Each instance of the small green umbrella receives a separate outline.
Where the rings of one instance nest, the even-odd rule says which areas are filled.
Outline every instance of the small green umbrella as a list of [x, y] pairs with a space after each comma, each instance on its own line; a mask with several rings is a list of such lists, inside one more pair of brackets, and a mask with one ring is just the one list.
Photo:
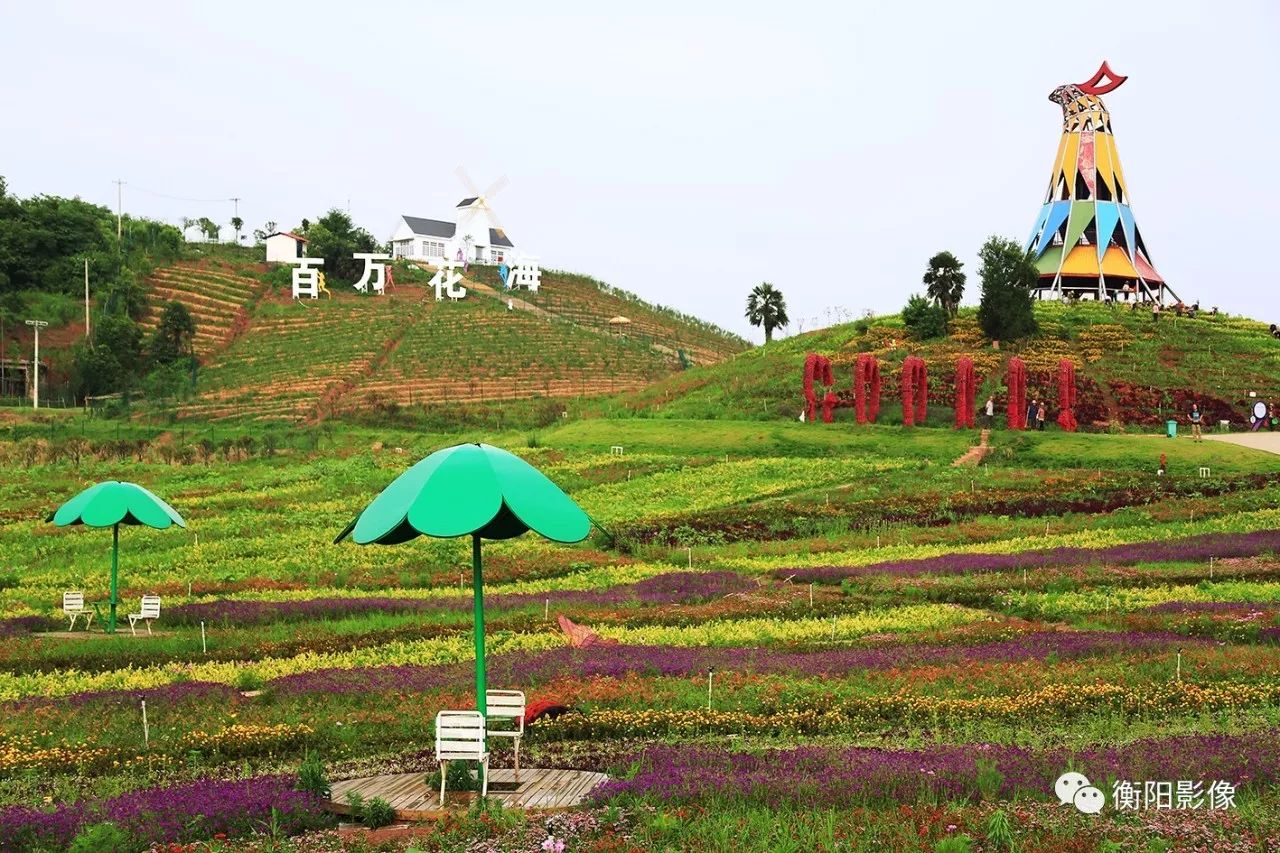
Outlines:
[[185, 529], [186, 524], [179, 514], [163, 500], [145, 488], [129, 482], [104, 481], [86, 489], [62, 505], [48, 519], [58, 526], [84, 525], [96, 528], [113, 527], [113, 542], [110, 585], [110, 614], [107, 629], [108, 633], [115, 632], [118, 598], [118, 554], [120, 525], [143, 525], [158, 529], [165, 529], [175, 524]]
[[587, 538], [591, 522], [585, 513], [546, 476], [515, 455], [487, 444], [456, 445], [431, 454], [400, 475], [335, 539], [335, 544], [350, 535], [357, 544], [397, 544], [423, 535], [446, 538], [469, 535], [472, 539], [473, 590], [477, 709], [487, 715], [481, 549], [481, 539], [501, 540], [518, 537], [530, 529], [553, 542], [572, 543]]

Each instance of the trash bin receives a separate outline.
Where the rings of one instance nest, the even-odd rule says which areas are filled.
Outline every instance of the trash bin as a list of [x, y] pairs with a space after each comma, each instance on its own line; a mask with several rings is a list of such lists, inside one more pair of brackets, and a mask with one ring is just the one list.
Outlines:
[[1177, 434], [1177, 421], [1172, 419], [1166, 421], [1167, 437], [1176, 438]]

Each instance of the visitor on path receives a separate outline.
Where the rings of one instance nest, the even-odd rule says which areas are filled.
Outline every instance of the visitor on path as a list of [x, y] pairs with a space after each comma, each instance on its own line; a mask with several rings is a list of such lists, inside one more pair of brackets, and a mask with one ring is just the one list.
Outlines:
[[1037, 430], [1042, 431], [1044, 430], [1046, 417], [1046, 407], [1043, 400], [1036, 409], [1036, 426]]
[[1034, 424], [1038, 407], [1038, 401], [1033, 398], [1029, 403], [1027, 408], [1025, 428], [1029, 429], [1034, 428]]
[[1161, 311], [1161, 306], [1159, 301], [1155, 301], [1152, 305], [1152, 314], [1153, 322], [1158, 321], [1160, 317]]
[[984, 413], [984, 426], [989, 429], [992, 427], [994, 416], [994, 411], [995, 405], [993, 396], [989, 396], [985, 404]]
[[1202, 413], [1197, 404], [1193, 402], [1189, 416], [1192, 429], [1192, 435], [1193, 441], [1198, 442], [1202, 441], [1201, 425], [1202, 421]]

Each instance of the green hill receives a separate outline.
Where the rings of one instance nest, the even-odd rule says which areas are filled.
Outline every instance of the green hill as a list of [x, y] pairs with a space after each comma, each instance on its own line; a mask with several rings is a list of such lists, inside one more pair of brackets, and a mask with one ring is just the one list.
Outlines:
[[1255, 399], [1280, 401], [1280, 342], [1270, 337], [1266, 324], [1232, 316], [1175, 317], [1172, 311], [1153, 323], [1150, 313], [1092, 303], [1043, 302], [1036, 305], [1039, 335], [995, 350], [978, 328], [974, 310], [962, 310], [944, 339], [910, 341], [897, 315], [858, 321], [787, 338], [743, 353], [727, 361], [672, 376], [636, 392], [604, 401], [598, 413], [680, 418], [796, 418], [803, 405], [802, 376], [805, 353], [816, 352], [832, 358], [836, 370], [835, 389], [842, 402], [836, 417], [852, 419], [852, 366], [859, 352], [873, 352], [882, 363], [882, 423], [899, 419], [898, 376], [904, 358], [912, 353], [923, 357], [929, 369], [931, 423], [947, 423], [952, 417], [954, 365], [962, 354], [973, 358], [982, 397], [993, 392], [1001, 404], [1007, 359], [1016, 354], [1027, 363], [1029, 396], [1045, 397], [1056, 415], [1058, 361], [1066, 357], [1077, 365], [1077, 416], [1083, 426], [1159, 424], [1170, 411], [1184, 412], [1196, 398], [1212, 421], [1224, 419], [1243, 424]]

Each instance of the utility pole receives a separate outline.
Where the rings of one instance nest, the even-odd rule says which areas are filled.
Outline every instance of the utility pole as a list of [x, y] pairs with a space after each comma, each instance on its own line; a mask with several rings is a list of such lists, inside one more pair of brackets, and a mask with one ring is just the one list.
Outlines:
[[238, 203], [241, 197], [233, 197], [230, 199], [234, 204], [234, 211], [233, 216], [238, 218]]
[[87, 342], [90, 338], [90, 307], [89, 284], [88, 259], [87, 256], [84, 260], [84, 303], [86, 332], [85, 333]]
[[33, 385], [33, 401], [35, 410], [39, 408], [39, 341], [40, 329], [49, 325], [48, 322], [39, 320], [25, 320], [26, 325], [33, 326], [35, 331], [34, 346], [34, 371], [35, 377]]
[[114, 182], [117, 186], [117, 234], [118, 244], [122, 238], [122, 187], [125, 182], [117, 178]]

